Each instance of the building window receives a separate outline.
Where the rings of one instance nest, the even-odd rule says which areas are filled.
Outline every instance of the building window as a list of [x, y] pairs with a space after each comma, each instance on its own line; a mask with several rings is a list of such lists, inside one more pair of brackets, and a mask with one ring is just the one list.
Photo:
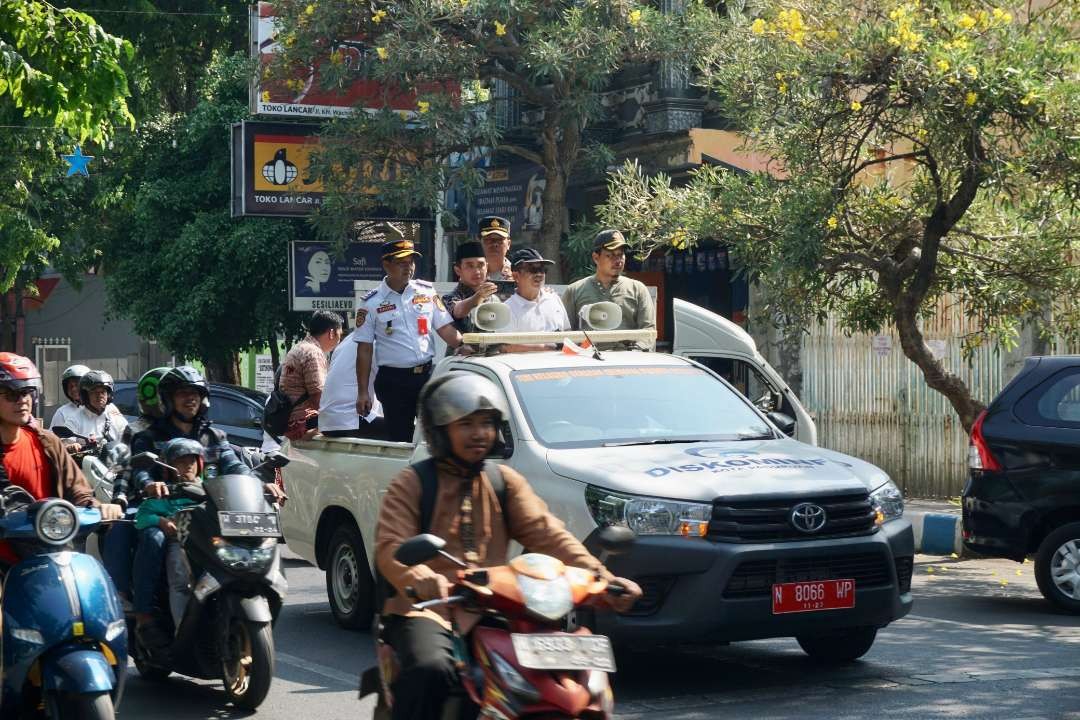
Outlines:
[[64, 403], [66, 399], [60, 386], [60, 379], [63, 372], [70, 363], [70, 338], [40, 338], [34, 337], [33, 341], [35, 352], [34, 360], [42, 379], [43, 391], [43, 397], [40, 401], [41, 407], [51, 407]]

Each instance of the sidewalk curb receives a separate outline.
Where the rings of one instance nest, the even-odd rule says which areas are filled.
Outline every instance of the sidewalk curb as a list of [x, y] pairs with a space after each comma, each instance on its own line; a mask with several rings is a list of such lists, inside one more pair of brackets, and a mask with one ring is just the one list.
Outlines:
[[962, 539], [962, 522], [960, 513], [945, 513], [910, 510], [905, 513], [905, 517], [911, 522], [915, 538], [915, 553], [936, 555], [950, 555], [954, 553], [959, 556], [965, 555]]

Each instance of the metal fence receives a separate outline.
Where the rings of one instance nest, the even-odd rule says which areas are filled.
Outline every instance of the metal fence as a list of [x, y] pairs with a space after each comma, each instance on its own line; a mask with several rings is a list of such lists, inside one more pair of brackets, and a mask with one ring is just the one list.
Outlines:
[[[802, 399], [817, 421], [820, 445], [867, 460], [886, 470], [907, 495], [918, 497], [947, 497], [959, 495], [966, 479], [968, 438], [946, 398], [927, 386], [919, 369], [903, 355], [896, 333], [873, 336], [863, 334], [845, 335], [832, 320], [811, 330], [802, 341]], [[924, 323], [923, 330], [929, 345], [950, 371], [962, 377], [979, 400], [989, 403], [1018, 368], [1018, 356], [995, 347], [979, 348], [969, 360], [963, 359], [960, 338], [975, 330], [956, 307], [942, 305], [932, 321]]]

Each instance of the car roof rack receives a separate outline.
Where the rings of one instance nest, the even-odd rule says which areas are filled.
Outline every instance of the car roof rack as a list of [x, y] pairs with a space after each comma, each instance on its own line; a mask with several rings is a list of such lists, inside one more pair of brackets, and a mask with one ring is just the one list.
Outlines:
[[479, 349], [493, 349], [497, 346], [560, 343], [568, 340], [579, 344], [588, 340], [594, 345], [622, 345], [629, 349], [651, 349], [657, 337], [655, 329], [642, 329], [638, 330], [604, 330], [588, 331], [574, 330], [551, 332], [493, 332], [465, 333], [462, 337], [462, 344]]

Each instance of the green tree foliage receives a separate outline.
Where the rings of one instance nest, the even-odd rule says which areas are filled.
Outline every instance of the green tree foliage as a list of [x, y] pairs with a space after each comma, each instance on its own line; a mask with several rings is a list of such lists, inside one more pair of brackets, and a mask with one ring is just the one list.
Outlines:
[[[435, 208], [450, 182], [473, 188], [483, 182], [474, 162], [490, 151], [513, 154], [544, 167], [546, 175], [540, 249], [547, 256], [558, 256], [567, 182], [589, 148], [583, 133], [588, 124], [603, 115], [600, 93], [620, 68], [665, 57], [690, 56], [711, 13], [693, 2], [684, 13], [663, 14], [646, 3], [633, 0], [513, 0], [403, 0], [360, 3], [343, 0], [277, 0], [283, 54], [271, 77], [295, 90], [303, 86], [312, 63], [318, 63], [327, 87], [344, 87], [359, 77], [383, 83], [383, 94], [375, 99], [376, 112], [360, 113], [334, 123], [323, 133], [324, 149], [318, 169], [331, 187], [319, 221], [324, 234], [337, 239], [354, 219], [385, 205], [397, 212]], [[516, 126], [497, 123], [499, 100], [491, 92], [496, 80], [505, 83], [522, 103], [524, 120]], [[353, 54], [338, 41], [363, 38], [363, 53]]]
[[773, 157], [773, 173], [742, 175], [706, 167], [679, 189], [630, 165], [615, 177], [603, 216], [614, 225], [628, 227], [639, 249], [668, 245], [684, 246], [709, 236], [729, 242], [738, 261], [763, 284], [773, 317], [797, 325], [833, 313], [849, 331], [872, 331], [895, 325], [904, 354], [920, 368], [929, 386], [946, 395], [967, 429], [982, 407], [965, 383], [936, 360], [924, 341], [920, 322], [948, 297], [983, 329], [966, 339], [969, 348], [988, 341], [1013, 342], [1021, 324], [1036, 314], [1052, 313], [1054, 332], [1078, 330], [1077, 202], [1080, 173], [1077, 4], [1061, 3], [1030, 16], [968, 0], [867, 0], [854, 6], [840, 0], [774, 2], [757, 20], [739, 18], [718, 31], [703, 64], [703, 78], [735, 125], [746, 131], [748, 148]]
[[21, 275], [25, 283], [59, 246], [58, 229], [72, 217], [73, 202], [84, 190], [80, 187], [61, 188], [54, 180], [64, 172], [60, 154], [71, 152], [74, 141], [105, 140], [118, 124], [130, 126], [134, 120], [127, 106], [128, 85], [123, 63], [130, 60], [134, 49], [129, 43], [104, 31], [91, 16], [69, 9], [60, 10], [41, 0], [0, 0], [0, 125], [7, 126], [0, 133], [0, 176], [6, 179], [0, 187], [0, 293], [9, 290]]
[[251, 347], [263, 347], [280, 333], [293, 338], [299, 333], [299, 315], [287, 312], [287, 244], [305, 229], [299, 221], [230, 217], [229, 125], [247, 116], [248, 59], [241, 54], [213, 62], [201, 87], [201, 99], [192, 112], [143, 131], [138, 152], [142, 162], [142, 179], [131, 188], [129, 226], [106, 240], [104, 269], [110, 312], [131, 319], [140, 335], [157, 339], [178, 356], [202, 359], [215, 379], [234, 380], [231, 370], [236, 352]]

